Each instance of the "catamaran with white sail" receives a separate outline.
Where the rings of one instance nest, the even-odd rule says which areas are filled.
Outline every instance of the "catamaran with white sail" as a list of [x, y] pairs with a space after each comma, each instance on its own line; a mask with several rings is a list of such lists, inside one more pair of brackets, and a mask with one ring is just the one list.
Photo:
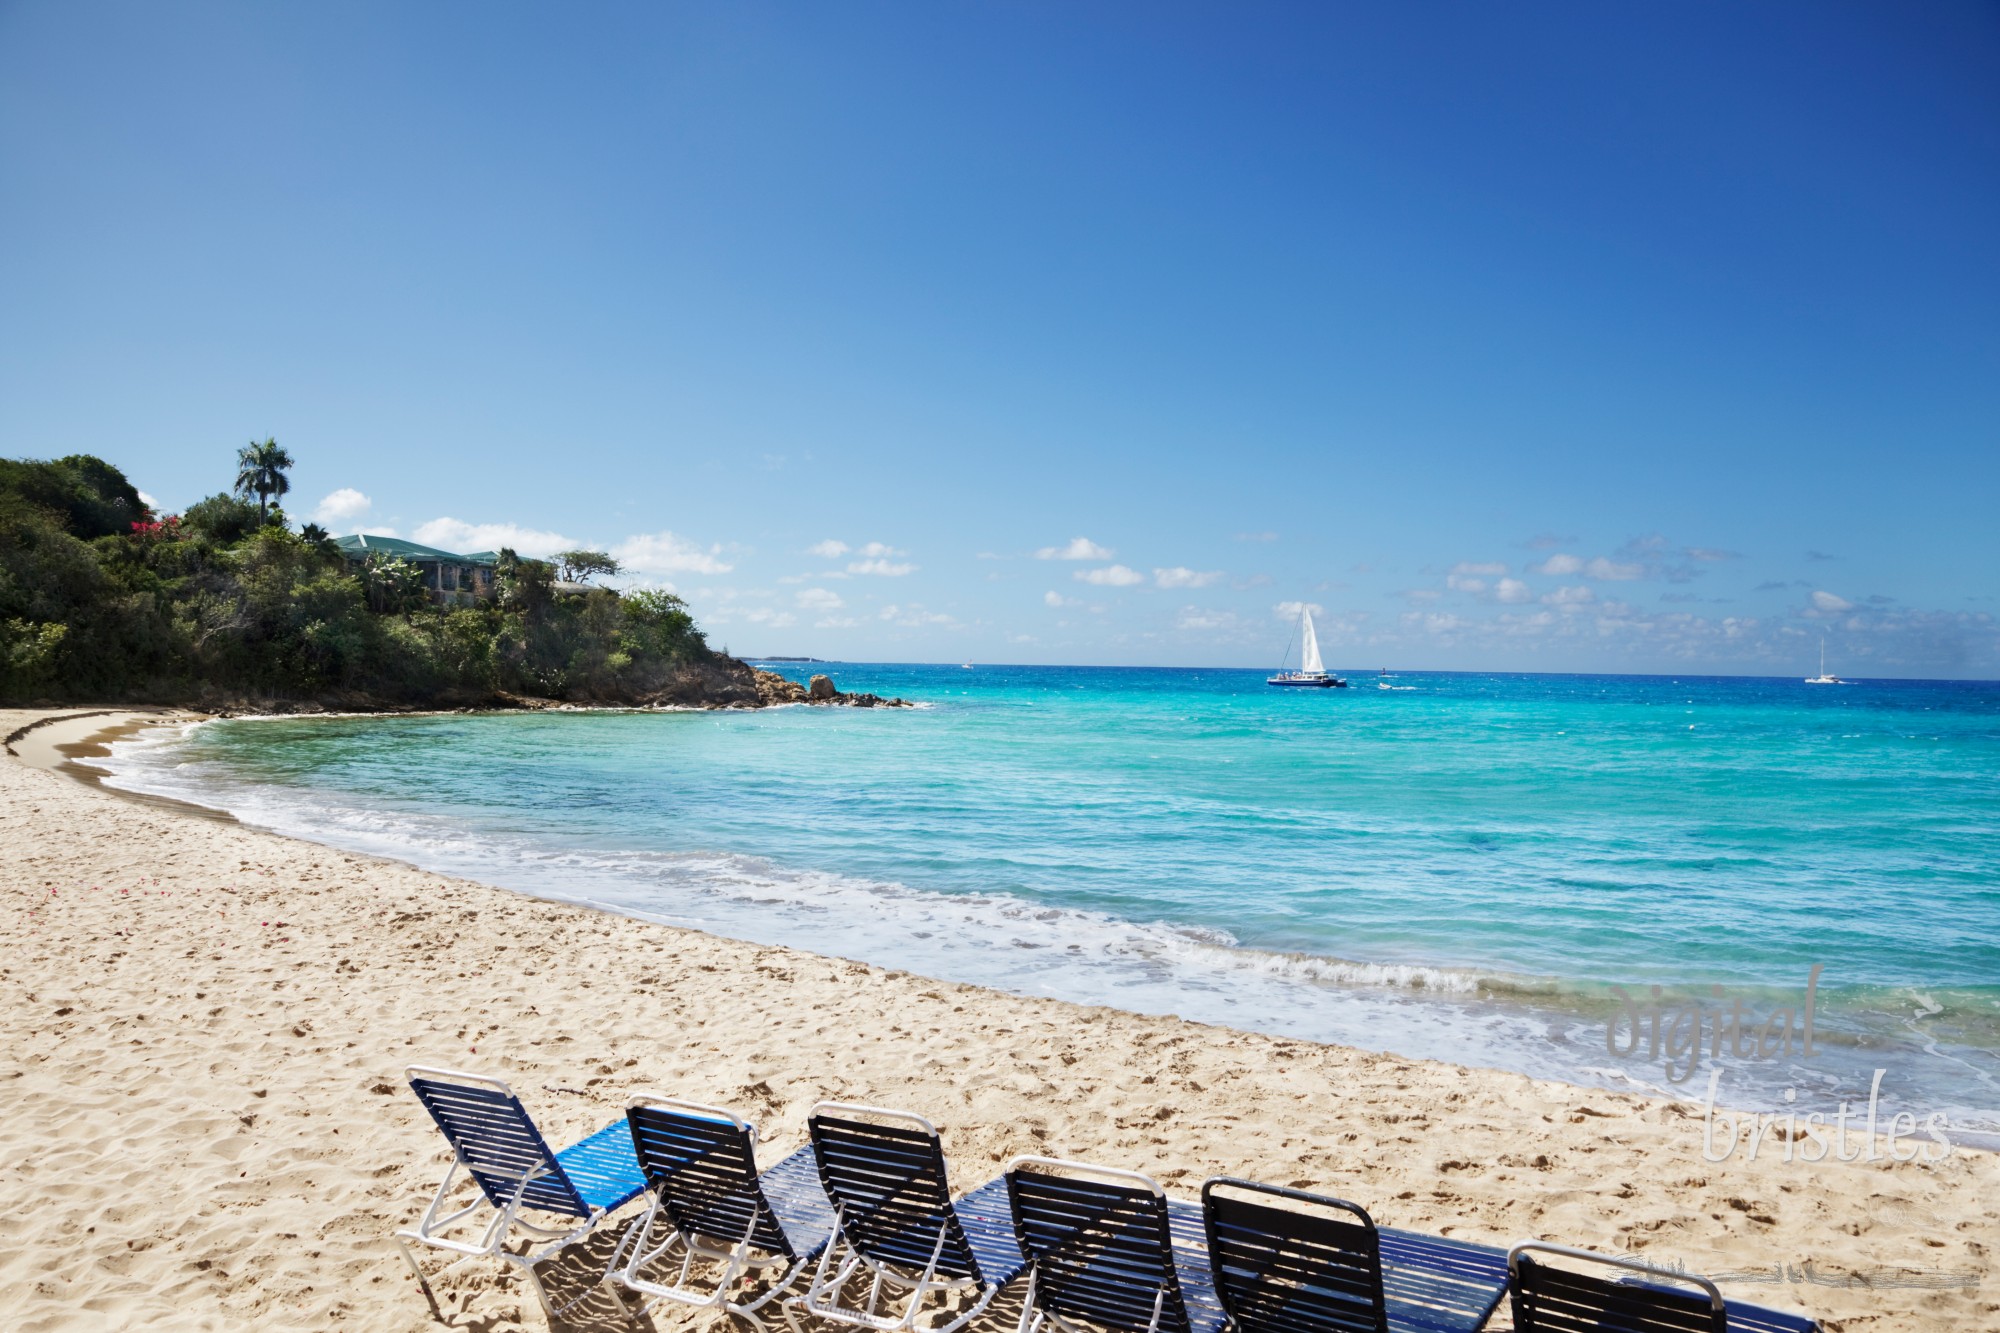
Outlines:
[[1327, 688], [1347, 686], [1347, 681], [1325, 672], [1317, 640], [1314, 625], [1309, 608], [1301, 608], [1301, 668], [1293, 672], [1282, 670], [1267, 679], [1267, 685], [1278, 686]]

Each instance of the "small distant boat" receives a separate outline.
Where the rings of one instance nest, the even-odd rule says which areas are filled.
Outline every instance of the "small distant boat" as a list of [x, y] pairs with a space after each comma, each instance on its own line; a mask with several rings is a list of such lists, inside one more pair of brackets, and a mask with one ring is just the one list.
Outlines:
[[1847, 683], [1836, 676], [1827, 673], [1825, 663], [1825, 643], [1822, 637], [1821, 652], [1820, 674], [1814, 677], [1805, 678], [1804, 683], [1818, 685], [1833, 685]]
[[1347, 681], [1327, 673], [1324, 669], [1310, 610], [1302, 607], [1301, 634], [1302, 649], [1300, 670], [1292, 671], [1281, 670], [1267, 679], [1267, 685], [1276, 686], [1317, 688], [1346, 687]]
[[969, 662], [962, 664], [962, 669], [973, 669], [973, 664]]

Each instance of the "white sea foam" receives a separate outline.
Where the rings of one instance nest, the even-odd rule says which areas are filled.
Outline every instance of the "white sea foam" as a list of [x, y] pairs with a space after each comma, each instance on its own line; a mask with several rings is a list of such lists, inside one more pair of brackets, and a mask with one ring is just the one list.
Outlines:
[[[1602, 1020], [1581, 1018], [1553, 979], [1248, 948], [1224, 930], [1164, 921], [1140, 921], [998, 893], [948, 893], [730, 853], [560, 846], [525, 835], [476, 830], [453, 818], [283, 784], [247, 782], [218, 767], [183, 763], [185, 728], [120, 742], [108, 762], [111, 784], [228, 810], [247, 824], [525, 891], [758, 943], [784, 945], [1009, 990], [1565, 1080], [1682, 1095], [1647, 1068], [1605, 1066]], [[1790, 1081], [1823, 1071], [1750, 1067], [1730, 1084], [1739, 1105], [1767, 1104]], [[2000, 1127], [2000, 1115], [1961, 1099], [1949, 1123], [1969, 1129]], [[1982, 1100], [1992, 1081], [1973, 1078], [1967, 1091]], [[1826, 1046], [1847, 1045], [1829, 1030]]]
[[247, 824], [518, 889], [758, 943], [785, 945], [1003, 989], [1471, 1064], [1563, 1077], [1569, 1072], [1542, 1037], [1542, 1024], [1529, 1014], [1490, 1002], [1487, 991], [1521, 981], [1444, 968], [1373, 963], [1245, 948], [1225, 931], [1164, 921], [1143, 922], [996, 893], [945, 893], [727, 853], [553, 847], [523, 837], [472, 831], [440, 815], [361, 805], [333, 793], [238, 781], [213, 769], [181, 764], [176, 736], [121, 743], [111, 760], [111, 784], [225, 809]]

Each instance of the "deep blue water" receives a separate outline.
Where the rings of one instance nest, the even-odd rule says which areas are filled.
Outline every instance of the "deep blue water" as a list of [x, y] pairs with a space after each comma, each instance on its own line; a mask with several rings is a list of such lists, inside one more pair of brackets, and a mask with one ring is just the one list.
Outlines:
[[[219, 722], [119, 752], [117, 781], [228, 808], [247, 821], [536, 892], [963, 980], [1577, 1080], [1701, 1091], [1719, 1063], [1724, 1100], [1763, 1106], [1791, 1086], [1810, 1099], [1850, 1097], [1884, 1067], [1883, 1100], [1975, 1128], [2000, 1118], [2000, 684], [1889, 681], [1811, 688], [1795, 680], [1441, 674], [1357, 675], [1348, 691], [1273, 690], [1249, 671], [863, 665], [778, 668], [831, 671], [842, 688], [922, 700], [920, 710], [785, 709], [745, 713], [587, 713]], [[1767, 1014], [1803, 1005], [1815, 964], [1816, 1056], [1704, 1058], [1678, 1085], [1659, 1056], [1606, 1049], [1618, 992]]]

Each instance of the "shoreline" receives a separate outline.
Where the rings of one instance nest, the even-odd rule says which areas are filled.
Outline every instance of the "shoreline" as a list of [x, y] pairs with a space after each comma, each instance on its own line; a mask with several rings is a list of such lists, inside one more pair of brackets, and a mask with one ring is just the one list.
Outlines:
[[[1710, 1103], [1707, 1062], [1676, 1079], [1655, 1048], [1645, 1064], [1608, 1044], [1614, 1027], [1636, 1023], [1631, 996], [1608, 984], [1506, 972], [1443, 960], [1397, 964], [1178, 934], [1173, 921], [1083, 920], [1052, 926], [1034, 939], [1089, 939], [1092, 926], [1116, 925], [1142, 946], [1175, 945], [1172, 980], [1149, 986], [1102, 971], [1102, 957], [1055, 980], [1031, 967], [1022, 973], [966, 951], [925, 951], [924, 941], [943, 929], [932, 916], [970, 902], [962, 927], [1005, 925], [986, 908], [999, 904], [1004, 915], [1041, 910], [1032, 897], [947, 893], [890, 882], [890, 907], [920, 899], [923, 930], [910, 940], [886, 928], [867, 939], [821, 927], [858, 920], [872, 907], [848, 902], [825, 918], [799, 915], [816, 907], [787, 897], [783, 908], [730, 915], [728, 904], [763, 900], [821, 872], [736, 849], [703, 871], [717, 879], [723, 909], [701, 895], [675, 899], [673, 886], [649, 886], [644, 866], [617, 865], [595, 875], [575, 869], [553, 879], [517, 858], [472, 856], [405, 837], [388, 839], [312, 818], [315, 801], [238, 805], [245, 792], [166, 782], [166, 771], [143, 762], [114, 776], [105, 788], [120, 795], [182, 802], [284, 837], [628, 919], [710, 933], [747, 944], [797, 948], [850, 961], [870, 962], [1031, 998], [1040, 996], [1294, 1039], [1652, 1098], [1698, 1112]], [[1861, 1022], [1879, 1017], [1900, 998], [1879, 986], [1876, 994], [1850, 992], [1819, 1014], [1820, 1061], [1807, 1071], [1789, 1063], [1723, 1062], [1716, 1111], [1751, 1116], [1822, 1113], [1831, 1121], [1843, 1099], [1880, 1108], [1882, 1124], [1907, 1108], [1925, 1124], [1933, 1111], [1947, 1117], [1940, 1130], [1958, 1147], [2000, 1149], [2000, 1123], [1984, 1104], [1952, 1100], [1961, 1089], [1927, 1087], [1913, 1051], [1882, 1052]], [[1734, 993], [1753, 1006], [1788, 1008], [1808, 984], [1803, 971], [1792, 984]], [[1692, 1006], [1703, 1025], [1722, 1016], [1699, 991], [1676, 988], [1662, 1001], [1667, 1019]], [[1777, 1100], [1784, 1085], [1798, 1081], [1805, 1100], [1789, 1106]], [[380, 715], [346, 713], [309, 719], [347, 723]], [[293, 715], [255, 715], [229, 721], [298, 721]], [[637, 717], [657, 710], [572, 709]], [[1887, 1082], [1871, 1090], [1869, 1072], [1886, 1065]], [[1451, 1031], [1481, 1034], [1471, 1044], [1450, 1038]], [[1985, 1001], [1933, 992], [1983, 1009]], [[461, 713], [432, 713], [415, 720], [457, 718]]]
[[[440, 1140], [400, 1081], [401, 1064], [434, 1059], [508, 1076], [554, 1140], [615, 1119], [628, 1093], [659, 1092], [738, 1107], [781, 1149], [799, 1139], [804, 1111], [824, 1096], [910, 1106], [939, 1122], [960, 1189], [1019, 1151], [1050, 1152], [1148, 1171], [1182, 1197], [1209, 1173], [1230, 1172], [1355, 1198], [1384, 1223], [1499, 1244], [1533, 1235], [1721, 1276], [1730, 1296], [1819, 1315], [1839, 1330], [1971, 1327], [2000, 1309], [1988, 1239], [2000, 1228], [2000, 1159], [1966, 1146], [1934, 1164], [1700, 1160], [1701, 1116], [1655, 1098], [985, 989], [530, 896], [250, 828], [200, 808], [91, 783], [77, 747], [160, 714], [0, 713], [8, 731], [34, 719], [52, 765], [0, 764], [0, 821], [17, 856], [5, 879], [11, 962], [0, 966], [25, 1113], [0, 1131], [17, 1162], [33, 1143], [82, 1181], [61, 1210], [72, 1246], [0, 1247], [0, 1305], [19, 1327], [58, 1327], [99, 1300], [150, 1320], [201, 1309], [215, 1325], [437, 1327], [386, 1238], [417, 1214], [441, 1167]], [[525, 1294], [475, 1270], [449, 1285], [496, 1329], [541, 1326]], [[209, 1225], [184, 1229], [164, 1200], [128, 1200], [114, 1186], [137, 1151]], [[9, 1194], [49, 1175], [32, 1162], [0, 1171]], [[72, 1223], [137, 1209], [102, 1238]], [[74, 1144], [78, 1099], [103, 1111]], [[268, 1233], [310, 1233], [310, 1260]], [[203, 1206], [220, 1181], [232, 1209]]]
[[[229, 812], [219, 808], [109, 784], [110, 771], [82, 761], [108, 756], [113, 745], [148, 729], [208, 720], [209, 715], [165, 710], [161, 713], [119, 709], [109, 709], [79, 714], [58, 713], [12, 732], [0, 744], [6, 754], [28, 767], [61, 774], [94, 789], [137, 802], [200, 818], [231, 824], [241, 823]], [[77, 725], [96, 718], [116, 721], [94, 721], [88, 728]]]

